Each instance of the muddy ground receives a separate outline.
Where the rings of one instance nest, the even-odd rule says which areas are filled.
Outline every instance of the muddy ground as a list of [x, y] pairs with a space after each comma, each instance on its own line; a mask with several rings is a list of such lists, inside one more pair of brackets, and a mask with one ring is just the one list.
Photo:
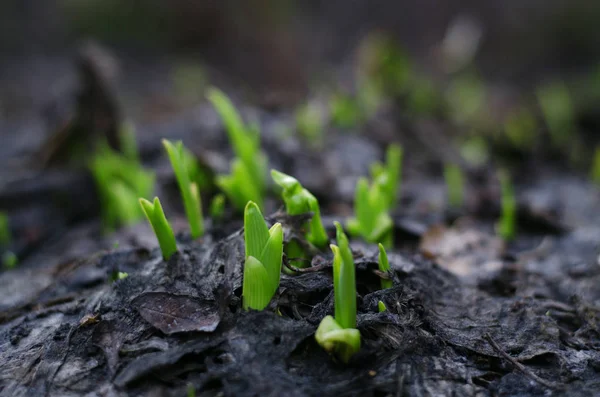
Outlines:
[[[225, 88], [248, 119], [260, 120], [262, 141], [270, 166], [297, 177], [319, 200], [330, 237], [334, 239], [333, 221], [351, 217], [354, 185], [374, 161], [383, 159], [385, 147], [394, 141], [403, 145], [405, 156], [399, 205], [393, 210], [395, 245], [388, 253], [395, 287], [380, 291], [377, 269], [377, 247], [355, 238], [351, 241], [357, 267], [358, 325], [364, 346], [347, 366], [335, 362], [314, 342], [314, 331], [323, 317], [333, 312], [331, 254], [325, 251], [314, 257], [309, 269], [284, 274], [275, 298], [265, 312], [243, 312], [240, 299], [243, 258], [242, 218], [229, 207], [222, 222], [209, 219], [205, 237], [190, 239], [173, 175], [159, 139], [182, 139], [211, 173], [226, 173], [231, 150], [219, 119], [201, 92], [172, 83], [181, 61], [92, 44], [57, 56], [15, 57], [0, 68], [2, 87], [0, 209], [9, 215], [13, 238], [8, 248], [20, 258], [17, 267], [0, 272], [0, 396], [183, 396], [191, 389], [203, 396], [600, 396], [600, 188], [589, 179], [589, 152], [600, 142], [595, 102], [577, 101], [576, 128], [569, 140], [580, 152], [550, 148], [543, 122], [535, 148], [523, 150], [491, 138], [489, 160], [476, 166], [463, 160], [457, 140], [472, 131], [449, 117], [446, 107], [429, 114], [411, 115], [402, 97], [391, 98], [364, 122], [350, 128], [328, 125], [320, 146], [295, 133], [292, 108], [306, 93], [305, 81], [288, 66], [284, 74], [268, 73], [275, 85], [263, 90], [252, 88], [264, 84], [263, 76], [243, 87], [244, 74], [223, 66], [220, 56], [201, 64], [211, 84]], [[67, 160], [65, 140], [84, 139], [84, 158], [99, 136], [109, 138], [123, 119], [134, 121], [143, 164], [157, 171], [156, 191], [177, 234], [179, 253], [164, 262], [149, 226], [144, 222], [108, 233], [103, 228], [93, 180], [81, 162]], [[500, 189], [496, 175], [499, 167], [508, 169], [513, 177], [518, 204], [517, 237], [506, 243], [494, 231], [500, 212]], [[532, 94], [526, 83], [489, 83], [492, 126], [507, 105]], [[442, 168], [448, 161], [462, 164], [467, 180], [464, 205], [459, 209], [448, 207]], [[266, 203], [267, 222], [282, 222], [288, 236], [296, 233], [298, 221], [282, 213], [282, 203], [272, 191]], [[334, 80], [344, 86], [351, 79], [355, 58], [348, 55]], [[82, 138], [65, 129], [75, 121], [87, 131]], [[309, 96], [322, 102], [323, 91], [312, 88]], [[113, 281], [115, 272], [128, 272], [127, 279]], [[200, 88], [208, 85], [202, 74], [195, 82]], [[378, 300], [385, 303], [389, 311], [378, 313]], [[205, 204], [216, 190], [202, 191]]]

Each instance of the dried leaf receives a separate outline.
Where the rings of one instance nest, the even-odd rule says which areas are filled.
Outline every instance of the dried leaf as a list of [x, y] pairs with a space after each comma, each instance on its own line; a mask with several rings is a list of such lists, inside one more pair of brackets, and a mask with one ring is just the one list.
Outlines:
[[149, 292], [136, 297], [131, 303], [138, 311], [143, 318], [155, 327], [166, 334], [195, 331], [211, 332], [216, 329], [220, 321], [220, 316], [217, 303], [213, 301], [200, 300], [189, 296], [171, 294], [160, 292]]

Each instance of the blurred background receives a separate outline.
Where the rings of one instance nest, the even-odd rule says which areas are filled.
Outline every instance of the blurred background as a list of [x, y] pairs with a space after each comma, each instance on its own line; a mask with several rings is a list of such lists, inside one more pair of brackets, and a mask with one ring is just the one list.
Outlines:
[[[12, 249], [24, 256], [53, 233], [100, 213], [93, 182], [84, 171], [97, 141], [106, 139], [111, 147], [122, 151], [117, 136], [126, 124], [135, 130], [142, 161], [161, 175], [161, 165], [165, 165], [159, 138], [182, 139], [210, 173], [226, 172], [231, 154], [215, 113], [204, 97], [207, 87], [218, 86], [230, 95], [247, 118], [261, 124], [264, 146], [272, 164], [295, 175], [321, 198], [336, 197], [351, 203], [355, 180], [393, 141], [405, 146], [407, 183], [440, 176], [444, 164], [457, 163], [474, 173], [509, 166], [518, 182], [558, 171], [600, 181], [600, 29], [600, 3], [587, 0], [402, 0], [198, 0], [47, 0], [4, 0], [0, 5], [0, 211], [9, 215], [11, 232], [21, 243]], [[328, 178], [319, 174], [322, 169], [330, 170]], [[338, 184], [328, 191], [332, 179]], [[52, 196], [52, 206], [43, 200]]]

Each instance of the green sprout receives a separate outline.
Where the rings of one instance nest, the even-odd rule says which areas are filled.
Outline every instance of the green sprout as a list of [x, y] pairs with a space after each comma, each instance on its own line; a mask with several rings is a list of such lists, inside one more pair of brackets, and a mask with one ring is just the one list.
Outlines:
[[[390, 270], [390, 267], [388, 259], [387, 254], [383, 245], [380, 243], [378, 244], [379, 252], [378, 261], [379, 267], [379, 271], [383, 273], [389, 274]], [[391, 288], [393, 285], [392, 280], [381, 278], [381, 288], [384, 289]]]
[[446, 164], [444, 167], [444, 176], [446, 184], [447, 190], [448, 200], [450, 207], [456, 209], [462, 207], [464, 200], [464, 180], [463, 175], [461, 169], [458, 165], [454, 164]]
[[286, 207], [286, 211], [291, 215], [298, 215], [310, 212], [313, 213], [312, 219], [307, 222], [308, 226], [308, 230], [306, 236], [307, 240], [318, 247], [324, 247], [329, 241], [327, 234], [321, 220], [319, 205], [317, 199], [294, 178], [288, 175], [273, 169], [271, 175], [276, 184], [282, 187], [282, 197]]
[[99, 150], [92, 158], [89, 165], [97, 187], [102, 209], [103, 224], [109, 229], [120, 225], [127, 225], [135, 223], [143, 217], [143, 213], [136, 203], [138, 197], [150, 196], [154, 186], [155, 177], [153, 172], [145, 170], [138, 160], [129, 158], [114, 151], [106, 144], [101, 146]]
[[217, 221], [222, 219], [224, 215], [225, 209], [225, 196], [222, 194], [216, 194], [213, 198], [210, 204], [210, 214], [212, 219]]
[[387, 309], [387, 308], [384, 302], [380, 301], [378, 301], [378, 310], [380, 313], [386, 311]]
[[512, 240], [516, 234], [516, 212], [517, 208], [514, 190], [508, 173], [504, 171], [499, 171], [498, 176], [501, 187], [501, 218], [497, 226], [498, 233], [505, 240]]
[[124, 272], [116, 271], [111, 274], [110, 279], [111, 282], [115, 282], [119, 280], [122, 280], [128, 277], [130, 275], [126, 272]]
[[477, 120], [484, 108], [486, 97], [486, 90], [484, 84], [478, 74], [474, 72], [466, 72], [453, 79], [448, 88], [447, 93], [447, 102], [451, 112], [456, 121], [460, 123]]
[[333, 96], [330, 100], [330, 109], [331, 119], [334, 125], [341, 128], [352, 128], [359, 124], [363, 120], [363, 115], [357, 100], [350, 96], [340, 93]]
[[131, 160], [139, 163], [140, 159], [139, 152], [136, 140], [135, 128], [132, 122], [126, 121], [121, 124], [119, 130], [119, 136], [121, 151], [125, 157]]
[[391, 37], [378, 33], [371, 33], [360, 44], [358, 52], [358, 73], [357, 78], [359, 99], [370, 115], [384, 95], [397, 97], [405, 93], [412, 78], [412, 67], [410, 59], [406, 53]]
[[348, 240], [340, 224], [336, 222], [336, 234], [339, 247], [335, 245], [329, 245], [334, 255], [333, 266], [334, 296], [334, 312], [335, 318], [329, 315], [323, 318], [315, 334], [315, 338], [318, 344], [328, 352], [332, 353], [346, 364], [350, 359], [360, 348], [360, 333], [356, 328], [356, 291], [354, 263]]
[[164, 259], [168, 260], [177, 250], [175, 238], [173, 231], [165, 216], [162, 206], [158, 197], [155, 197], [153, 203], [140, 197], [139, 202], [157, 238]]
[[4, 212], [0, 212], [0, 246], [8, 246], [12, 240], [10, 228], [8, 215]]
[[596, 148], [592, 167], [592, 174], [591, 172], [592, 179], [596, 184], [600, 186], [600, 146]]
[[487, 163], [490, 157], [489, 152], [488, 144], [484, 138], [479, 135], [470, 137], [460, 144], [460, 153], [462, 158], [470, 165], [476, 167], [480, 167]]
[[188, 383], [187, 388], [187, 397], [196, 397], [196, 391], [195, 387], [192, 383]]
[[398, 190], [401, 180], [403, 150], [401, 146], [396, 144], [390, 144], [386, 151], [386, 161], [385, 165], [378, 162], [371, 165], [371, 172], [373, 179], [381, 178], [383, 183], [382, 188], [383, 193], [388, 209], [394, 208], [397, 202]]
[[376, 178], [370, 186], [368, 180], [364, 177], [359, 179], [356, 186], [355, 199], [355, 217], [349, 220], [347, 226], [350, 232], [355, 235], [359, 235], [369, 242], [384, 242], [390, 246], [391, 231], [393, 226], [392, 220], [387, 211], [388, 209], [384, 186], [386, 183], [387, 175], [383, 174]]
[[303, 138], [314, 148], [321, 148], [323, 144], [324, 116], [322, 108], [319, 103], [308, 102], [297, 109], [295, 113], [296, 129]]
[[537, 90], [537, 98], [549, 132], [551, 137], [551, 142], [555, 148], [559, 148], [568, 143], [570, 134], [573, 131], [575, 122], [574, 107], [569, 90], [565, 83], [561, 81], [557, 81], [541, 87]]
[[267, 160], [260, 148], [260, 135], [257, 126], [247, 127], [242, 120], [229, 98], [220, 90], [213, 88], [208, 91], [207, 96], [221, 117], [223, 121], [236, 157], [232, 162], [230, 175], [216, 177], [216, 183], [228, 197], [236, 208], [243, 209], [248, 201], [253, 201], [262, 207], [263, 198], [266, 187], [266, 174]]
[[529, 149], [533, 146], [535, 142], [537, 129], [536, 120], [532, 113], [527, 108], [522, 108], [509, 115], [504, 125], [506, 135], [514, 147], [524, 150]]
[[257, 204], [253, 202], [248, 202], [244, 212], [245, 263], [244, 267], [242, 292], [244, 309], [262, 310], [267, 306], [277, 290], [280, 278], [283, 252], [283, 230], [281, 224], [277, 223], [269, 229]]
[[348, 229], [354, 235], [359, 235], [369, 242], [383, 242], [387, 246], [391, 246], [393, 223], [388, 211], [396, 205], [401, 173], [403, 151], [399, 145], [392, 144], [388, 148], [386, 154], [386, 164], [374, 163], [371, 167], [372, 181], [371, 186], [366, 178], [359, 178], [355, 192], [355, 217], [348, 221]]
[[174, 144], [163, 138], [162, 143], [166, 150], [176, 177], [177, 182], [183, 199], [185, 211], [190, 227], [192, 238], [196, 238], [201, 237], [204, 233], [203, 215], [202, 215], [200, 194], [196, 183], [190, 181], [190, 176], [186, 164], [186, 160], [183, 143], [179, 141]]
[[433, 79], [422, 76], [415, 76], [411, 79], [410, 90], [407, 100], [407, 105], [411, 111], [418, 115], [430, 115], [436, 111], [439, 107], [442, 100]]
[[6, 251], [2, 256], [2, 263], [5, 269], [12, 269], [16, 267], [18, 263], [18, 258], [14, 252], [10, 251]]

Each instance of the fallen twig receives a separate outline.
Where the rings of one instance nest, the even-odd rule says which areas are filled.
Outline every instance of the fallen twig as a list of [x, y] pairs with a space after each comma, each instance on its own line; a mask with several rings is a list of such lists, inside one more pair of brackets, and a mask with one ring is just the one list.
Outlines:
[[564, 387], [561, 385], [554, 382], [548, 381], [538, 376], [531, 371], [522, 364], [512, 357], [502, 349], [487, 332], [483, 337], [490, 345], [493, 349], [508, 361], [518, 370], [538, 383], [550, 389], [555, 390], [562, 390]]

